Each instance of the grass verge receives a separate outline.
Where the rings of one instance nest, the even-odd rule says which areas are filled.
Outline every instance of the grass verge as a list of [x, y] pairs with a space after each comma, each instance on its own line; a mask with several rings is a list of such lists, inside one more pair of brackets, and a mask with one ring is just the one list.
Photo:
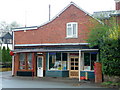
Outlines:
[[0, 72], [9, 71], [13, 70], [11, 69], [13, 68], [0, 68]]
[[109, 81], [101, 83], [102, 86], [113, 88], [120, 88], [120, 82], [116, 82]]

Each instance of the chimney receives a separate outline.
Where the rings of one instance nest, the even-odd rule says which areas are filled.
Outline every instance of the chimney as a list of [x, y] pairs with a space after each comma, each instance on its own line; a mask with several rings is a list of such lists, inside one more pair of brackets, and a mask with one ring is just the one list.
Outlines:
[[116, 10], [120, 10], [120, 0], [114, 0], [116, 3]]

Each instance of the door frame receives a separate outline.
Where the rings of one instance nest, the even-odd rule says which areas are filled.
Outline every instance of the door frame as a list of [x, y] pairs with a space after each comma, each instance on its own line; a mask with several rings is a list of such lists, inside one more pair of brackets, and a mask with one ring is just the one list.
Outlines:
[[38, 74], [38, 58], [41, 57], [42, 59], [42, 66], [43, 70], [43, 74], [42, 78], [44, 75], [44, 57], [42, 56], [37, 56], [37, 70], [36, 68], [37, 75], [36, 73], [37, 77], [39, 77]]

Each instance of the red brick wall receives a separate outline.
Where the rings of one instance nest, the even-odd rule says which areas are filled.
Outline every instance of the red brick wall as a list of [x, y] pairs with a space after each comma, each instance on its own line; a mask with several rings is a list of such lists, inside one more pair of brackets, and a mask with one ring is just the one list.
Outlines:
[[14, 75], [18, 74], [17, 73], [17, 71], [19, 67], [19, 54], [16, 54], [14, 60]]
[[[116, 2], [116, 10], [120, 10], [120, 1], [118, 2]], [[120, 27], [120, 16], [117, 16], [117, 22], [119, 25]]]
[[[95, 22], [97, 21], [95, 20], [91, 17], [87, 15], [84, 12], [77, 8], [73, 5], [70, 6], [70, 7], [65, 10], [62, 14], [51, 22], [41, 27], [40, 27], [36, 30], [29, 30], [25, 32], [23, 31], [19, 31], [15, 32], [15, 44], [34, 44], [51, 43], [83, 43], [87, 42], [85, 40], [88, 36], [89, 28], [91, 27], [88, 27], [93, 25], [92, 21], [96, 21]], [[66, 36], [66, 23], [70, 23], [68, 22], [78, 22], [78, 38], [71, 39], [67, 39]]]
[[116, 10], [120, 10], [120, 2], [116, 2]]
[[102, 81], [102, 64], [98, 62], [95, 62], [95, 83], [101, 83]]

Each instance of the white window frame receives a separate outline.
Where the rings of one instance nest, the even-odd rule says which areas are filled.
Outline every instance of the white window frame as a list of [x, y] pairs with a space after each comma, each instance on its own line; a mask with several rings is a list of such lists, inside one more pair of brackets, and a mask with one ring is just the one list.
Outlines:
[[[78, 23], [76, 22], [70, 22], [66, 24], [66, 38], [78, 38]], [[75, 29], [76, 34], [74, 34], [74, 33], [73, 29], [74, 31], [73, 27], [74, 23], [76, 26], [76, 31]], [[68, 35], [68, 28], [72, 29], [71, 30], [71, 35]], [[69, 25], [71, 26], [68, 26]]]

